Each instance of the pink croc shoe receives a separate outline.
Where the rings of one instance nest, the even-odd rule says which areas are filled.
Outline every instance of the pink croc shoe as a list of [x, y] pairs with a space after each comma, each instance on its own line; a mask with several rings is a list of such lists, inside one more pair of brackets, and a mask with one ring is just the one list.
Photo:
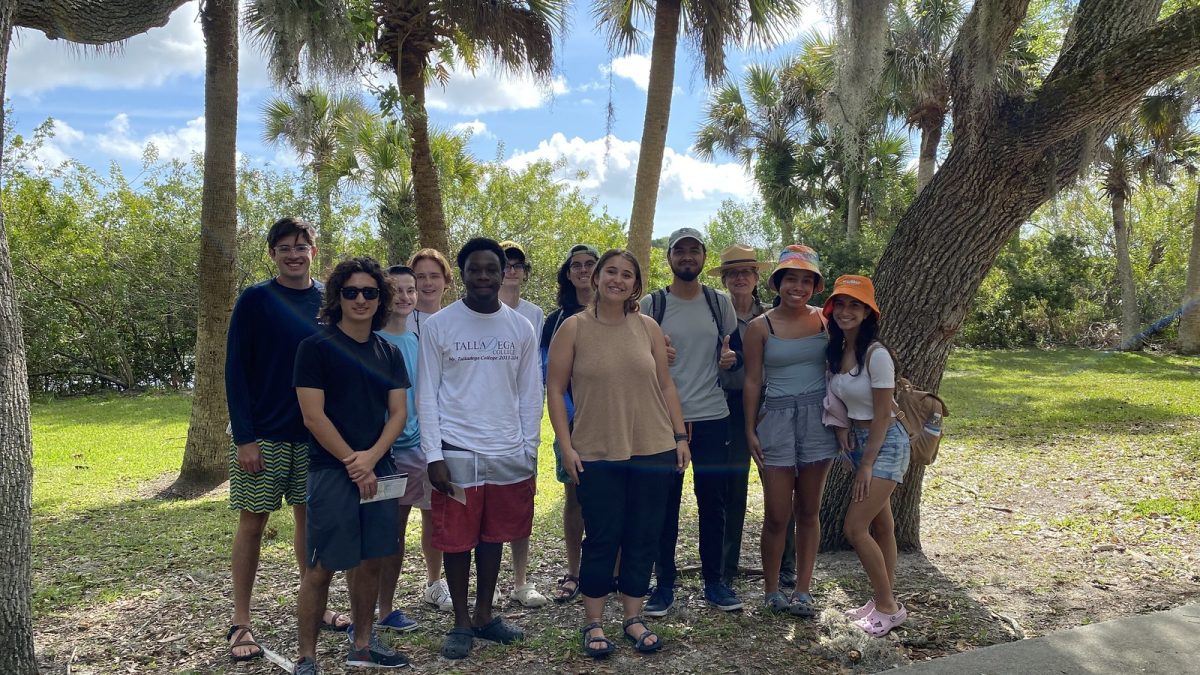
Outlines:
[[882, 613], [873, 608], [868, 615], [854, 622], [855, 625], [872, 637], [882, 637], [905, 621], [907, 617], [907, 612], [904, 606], [900, 604], [896, 613], [890, 615]]
[[864, 618], [874, 611], [875, 607], [874, 599], [872, 597], [867, 603], [860, 607], [855, 609], [845, 611], [844, 615], [852, 621], [856, 621]]

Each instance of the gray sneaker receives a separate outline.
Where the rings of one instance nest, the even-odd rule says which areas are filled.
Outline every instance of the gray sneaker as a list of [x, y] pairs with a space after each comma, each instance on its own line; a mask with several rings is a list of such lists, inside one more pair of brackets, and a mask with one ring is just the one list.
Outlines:
[[294, 675], [319, 675], [319, 670], [315, 660], [307, 657], [303, 657], [295, 663], [293, 671]]
[[382, 668], [401, 668], [409, 665], [408, 658], [387, 646], [374, 631], [371, 632], [368, 646], [358, 650], [355, 645], [352, 627], [347, 633], [350, 643], [350, 650], [346, 662], [347, 666]]

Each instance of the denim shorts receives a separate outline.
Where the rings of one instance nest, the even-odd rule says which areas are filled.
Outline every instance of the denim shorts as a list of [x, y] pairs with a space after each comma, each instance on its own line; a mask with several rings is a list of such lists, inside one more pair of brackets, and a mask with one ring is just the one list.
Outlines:
[[777, 468], [794, 467], [832, 459], [838, 454], [838, 446], [835, 434], [821, 422], [824, 391], [791, 396], [769, 397], [764, 401], [756, 431], [762, 451], [764, 465]]
[[[872, 468], [873, 477], [894, 481], [898, 484], [902, 482], [910, 461], [910, 444], [908, 434], [898, 421], [893, 420], [887, 431], [883, 444]], [[869, 433], [869, 428], [861, 427], [851, 427], [855, 443], [849, 457], [856, 470], [862, 460]]]

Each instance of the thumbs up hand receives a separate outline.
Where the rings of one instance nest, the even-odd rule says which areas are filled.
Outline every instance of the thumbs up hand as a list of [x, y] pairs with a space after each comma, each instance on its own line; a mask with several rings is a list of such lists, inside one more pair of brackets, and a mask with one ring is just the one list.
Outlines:
[[672, 344], [671, 339], [669, 335], [664, 334], [664, 338], [666, 347], [666, 352], [668, 367], [674, 364], [676, 357], [676, 351]]
[[725, 370], [733, 368], [736, 364], [736, 353], [730, 349], [730, 336], [725, 336], [722, 342], [718, 364], [720, 369]]

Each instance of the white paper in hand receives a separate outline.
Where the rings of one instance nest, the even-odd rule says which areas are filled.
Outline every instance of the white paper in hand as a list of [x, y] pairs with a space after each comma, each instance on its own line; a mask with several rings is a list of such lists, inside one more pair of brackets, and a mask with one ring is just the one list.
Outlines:
[[467, 499], [465, 488], [458, 484], [450, 482], [450, 491], [449, 496], [456, 501], [465, 506]]
[[374, 497], [367, 499], [360, 499], [360, 503], [367, 503], [384, 500], [397, 499], [403, 496], [406, 490], [408, 476], [407, 472], [377, 479], [377, 490]]

